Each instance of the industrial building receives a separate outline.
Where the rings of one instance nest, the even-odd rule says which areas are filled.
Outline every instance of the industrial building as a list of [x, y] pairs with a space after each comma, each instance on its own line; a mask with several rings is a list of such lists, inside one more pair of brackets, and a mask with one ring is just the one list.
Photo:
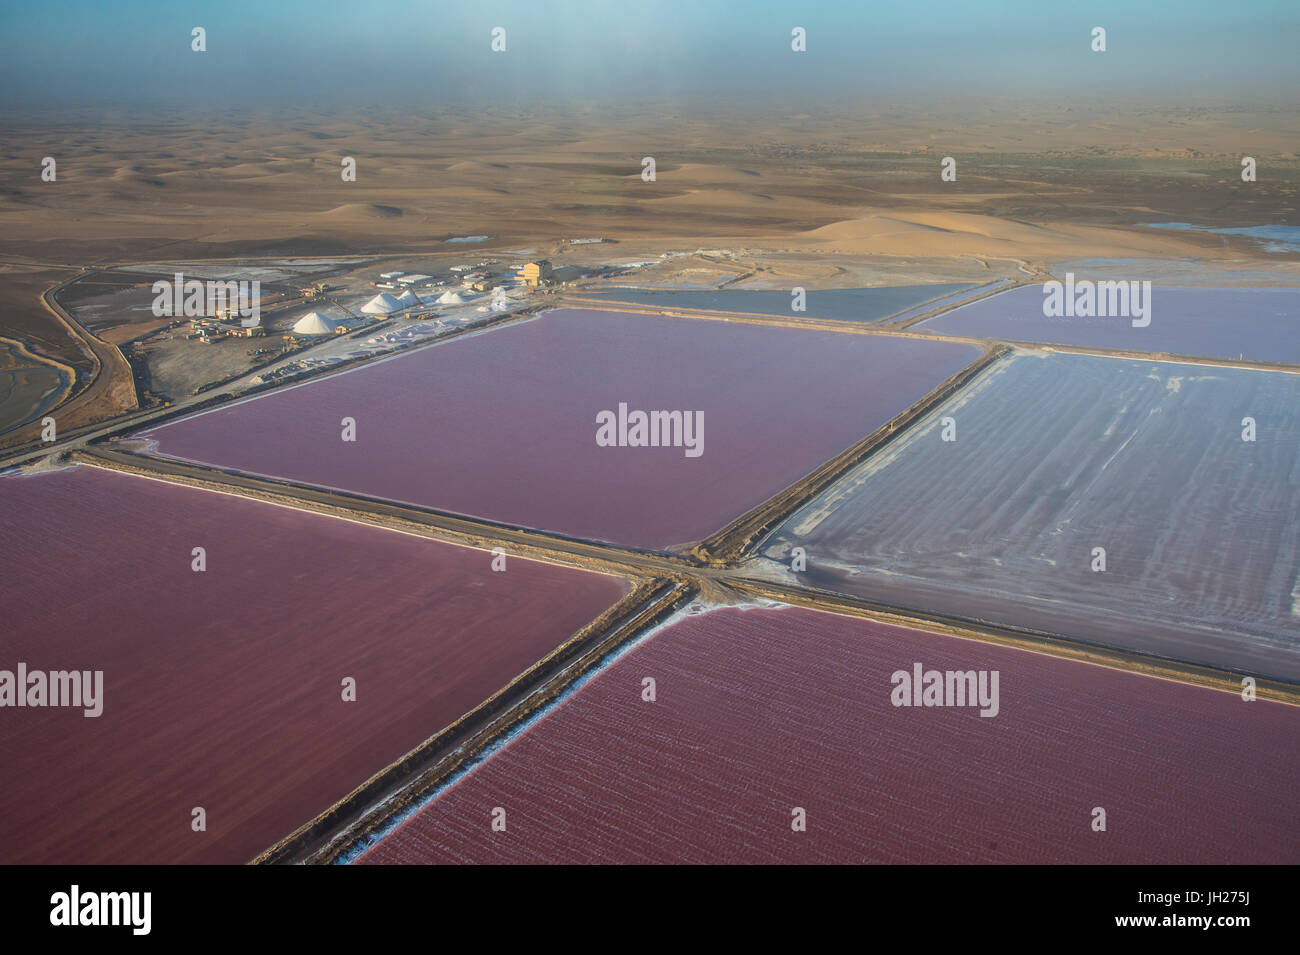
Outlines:
[[553, 271], [551, 263], [546, 260], [540, 260], [524, 264], [522, 275], [524, 283], [530, 287], [537, 287], [553, 280]]

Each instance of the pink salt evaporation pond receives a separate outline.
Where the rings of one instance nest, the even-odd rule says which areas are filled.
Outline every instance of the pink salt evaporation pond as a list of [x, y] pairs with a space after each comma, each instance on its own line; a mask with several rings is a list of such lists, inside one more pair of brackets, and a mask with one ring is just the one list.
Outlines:
[[[0, 864], [243, 863], [321, 812], [525, 671], [627, 592], [625, 581], [512, 557], [506, 573], [493, 573], [487, 553], [249, 500], [83, 467], [35, 476], [0, 478], [0, 616], [5, 622], [0, 670], [103, 672], [102, 714], [86, 718], [82, 708], [4, 708], [0, 713]], [[191, 830], [192, 808], [206, 810], [206, 831]], [[355, 679], [356, 702], [343, 702], [342, 679]], [[206, 571], [191, 569], [195, 546], [205, 548]]]
[[[359, 858], [363, 863], [1300, 863], [1299, 708], [1042, 655], [803, 609], [727, 610], [682, 618], [626, 654], [387, 834]], [[894, 707], [891, 674], [920, 662], [925, 669], [999, 672], [997, 715], [985, 718], [977, 707]], [[1106, 832], [1092, 830], [1095, 807], [1106, 810]], [[506, 831], [492, 831], [492, 811], [505, 809]], [[641, 698], [646, 676], [656, 680], [656, 701]], [[806, 832], [791, 827], [796, 806], [806, 811]]]
[[[417, 350], [379, 363], [193, 416], [144, 432], [164, 455], [619, 545], [659, 550], [702, 539], [789, 485], [917, 401], [981, 354], [969, 344], [562, 308], [527, 322]], [[702, 454], [692, 458], [683, 447], [601, 447], [596, 440], [598, 415], [622, 404], [630, 410], [703, 413]], [[356, 442], [340, 439], [345, 416], [356, 421]]]

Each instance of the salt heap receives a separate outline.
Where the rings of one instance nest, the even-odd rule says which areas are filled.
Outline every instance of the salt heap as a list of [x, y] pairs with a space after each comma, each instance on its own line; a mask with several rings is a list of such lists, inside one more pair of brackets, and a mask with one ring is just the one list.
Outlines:
[[438, 304], [449, 305], [456, 305], [463, 304], [467, 301], [459, 293], [453, 290], [448, 290], [441, 295], [437, 300]]
[[326, 335], [333, 334], [337, 324], [335, 321], [317, 312], [313, 311], [302, 317], [293, 327], [293, 333], [301, 335]]
[[385, 292], [377, 295], [360, 308], [364, 314], [378, 315], [387, 315], [401, 310], [405, 307], [394, 297]]

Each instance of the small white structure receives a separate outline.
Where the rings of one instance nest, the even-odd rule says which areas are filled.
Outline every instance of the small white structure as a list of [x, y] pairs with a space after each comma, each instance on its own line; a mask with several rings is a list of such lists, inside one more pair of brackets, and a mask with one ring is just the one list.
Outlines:
[[418, 274], [407, 274], [396, 278], [397, 283], [403, 285], [412, 285], [432, 280], [432, 275]]

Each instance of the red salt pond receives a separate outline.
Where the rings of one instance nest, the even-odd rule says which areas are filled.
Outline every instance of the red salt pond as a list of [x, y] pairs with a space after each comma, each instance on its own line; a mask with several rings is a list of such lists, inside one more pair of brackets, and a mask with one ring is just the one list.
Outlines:
[[[506, 572], [492, 573], [489, 554], [256, 502], [85, 468], [0, 480], [0, 620], [0, 671], [103, 670], [102, 716], [84, 717], [82, 708], [0, 708], [0, 863], [242, 863], [310, 819], [500, 688], [626, 593], [626, 584], [614, 578], [509, 557]], [[191, 831], [193, 808], [206, 809], [207, 832]], [[206, 572], [192, 571], [192, 548], [206, 548]], [[356, 702], [342, 701], [343, 678], [356, 680]]]
[[[658, 863], [1300, 863], [1300, 761], [1296, 760], [1300, 709], [1031, 653], [812, 611], [729, 609], [682, 619], [628, 653], [370, 848], [359, 862]], [[920, 662], [926, 669], [999, 671], [998, 713], [990, 718], [968, 707], [894, 707], [892, 674]], [[656, 702], [641, 699], [646, 676], [656, 679]], [[806, 832], [792, 830], [795, 807], [806, 811]], [[492, 831], [492, 812], [504, 809], [506, 831]], [[1106, 831], [1091, 828], [1097, 807], [1105, 810]]]
[[[978, 356], [978, 348], [964, 344], [565, 308], [533, 321], [416, 351], [385, 362], [185, 419], [147, 432], [163, 454], [258, 474], [275, 476], [580, 537], [657, 550], [702, 539], [795, 481], [901, 412]], [[702, 454], [688, 457], [685, 447], [603, 447], [596, 444], [598, 413], [617, 412], [621, 402], [631, 411], [703, 412]], [[356, 442], [340, 439], [345, 416], [356, 421]]]

